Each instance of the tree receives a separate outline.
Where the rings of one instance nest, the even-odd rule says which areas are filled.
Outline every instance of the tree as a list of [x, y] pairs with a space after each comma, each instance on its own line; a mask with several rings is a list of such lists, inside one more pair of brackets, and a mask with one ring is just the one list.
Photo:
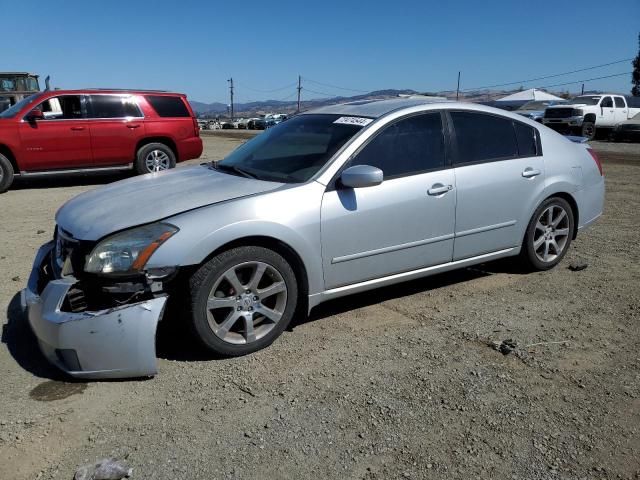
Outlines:
[[632, 64], [634, 68], [632, 74], [632, 81], [633, 87], [631, 91], [631, 94], [636, 97], [640, 97], [640, 33], [638, 37], [639, 45], [639, 49], [638, 54], [633, 61]]

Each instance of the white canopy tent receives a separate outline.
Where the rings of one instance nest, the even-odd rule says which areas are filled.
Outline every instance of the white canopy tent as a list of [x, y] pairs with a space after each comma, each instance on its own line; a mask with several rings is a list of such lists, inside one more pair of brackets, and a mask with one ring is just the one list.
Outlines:
[[525, 102], [535, 100], [543, 101], [546, 100], [563, 100], [563, 99], [554, 95], [548, 93], [544, 91], [533, 88], [514, 93], [497, 100], [495, 101], [500, 102]]

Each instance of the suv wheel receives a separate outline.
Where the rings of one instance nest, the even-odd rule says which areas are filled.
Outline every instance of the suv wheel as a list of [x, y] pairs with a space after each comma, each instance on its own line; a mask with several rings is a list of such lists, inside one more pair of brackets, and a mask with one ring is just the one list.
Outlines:
[[135, 165], [135, 169], [138, 174], [152, 173], [170, 169], [175, 167], [176, 163], [175, 155], [170, 147], [162, 143], [150, 143], [143, 146], [138, 150]]
[[271, 344], [284, 330], [290, 322], [296, 309], [298, 298], [298, 292], [296, 276], [288, 262], [276, 252], [262, 247], [239, 247], [221, 253], [203, 265], [191, 278], [189, 283], [191, 319], [193, 330], [204, 346], [215, 354], [226, 356], [238, 356], [254, 352]]
[[537, 209], [530, 221], [526, 232], [521, 254], [527, 266], [535, 270], [547, 270], [552, 268], [560, 262], [568, 250], [574, 229], [574, 218], [572, 209], [568, 202], [562, 198], [554, 197], [543, 202]]
[[3, 193], [7, 191], [13, 182], [14, 174], [13, 166], [7, 157], [1, 154], [0, 155], [0, 193]]

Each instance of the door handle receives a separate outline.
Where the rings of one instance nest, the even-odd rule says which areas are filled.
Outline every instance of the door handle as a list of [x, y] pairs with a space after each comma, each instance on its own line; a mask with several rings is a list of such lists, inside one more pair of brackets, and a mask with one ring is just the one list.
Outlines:
[[532, 167], [528, 167], [522, 172], [522, 176], [525, 178], [532, 178], [541, 174], [541, 170], [530, 168]]
[[69, 128], [73, 131], [81, 131], [85, 130], [85, 127], [83, 126], [74, 126]]
[[439, 195], [444, 194], [453, 189], [453, 185], [444, 185], [437, 183], [432, 186], [428, 191], [428, 195], [435, 196]]
[[132, 129], [138, 128], [141, 126], [138, 124], [127, 124], [127, 128]]

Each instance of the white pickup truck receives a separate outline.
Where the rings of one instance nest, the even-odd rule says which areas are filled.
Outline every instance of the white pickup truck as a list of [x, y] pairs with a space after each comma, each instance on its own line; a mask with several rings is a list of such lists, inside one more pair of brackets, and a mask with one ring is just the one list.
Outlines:
[[615, 94], [594, 94], [575, 97], [566, 104], [546, 108], [542, 121], [543, 124], [560, 132], [580, 135], [589, 139], [593, 139], [598, 131], [612, 129], [619, 123], [632, 117], [640, 112], [640, 97], [627, 97]]

